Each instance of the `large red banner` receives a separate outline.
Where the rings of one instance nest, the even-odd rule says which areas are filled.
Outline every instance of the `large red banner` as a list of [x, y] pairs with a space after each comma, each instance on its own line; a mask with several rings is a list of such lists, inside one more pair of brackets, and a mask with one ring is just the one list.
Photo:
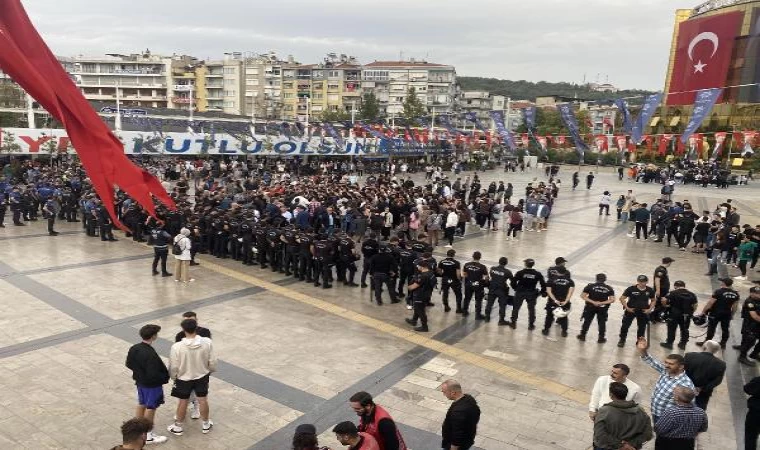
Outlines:
[[666, 105], [690, 105], [694, 103], [696, 90], [709, 88], [724, 87], [735, 41], [739, 32], [744, 13], [740, 11], [736, 11], [703, 18], [684, 21], [679, 26], [678, 39], [674, 57], [674, 62]]

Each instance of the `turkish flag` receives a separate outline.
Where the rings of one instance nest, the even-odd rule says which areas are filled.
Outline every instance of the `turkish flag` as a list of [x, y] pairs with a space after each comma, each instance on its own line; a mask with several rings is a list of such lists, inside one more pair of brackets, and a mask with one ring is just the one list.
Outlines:
[[674, 135], [670, 134], [665, 134], [660, 137], [658, 152], [660, 156], [664, 156], [667, 154], [668, 146]]
[[666, 105], [690, 105], [694, 103], [696, 90], [709, 88], [724, 87], [735, 41], [739, 31], [745, 13], [741, 11], [734, 11], [702, 18], [684, 21], [679, 26], [678, 36], [669, 88], [669, 94], [666, 101]]
[[645, 144], [647, 148], [647, 153], [651, 152], [652, 150], [653, 141], [653, 137], [649, 135], [644, 135], [642, 139]]
[[606, 136], [602, 135], [598, 135], [594, 137], [594, 143], [600, 153], [608, 151], [608, 141]]
[[115, 224], [121, 228], [126, 229], [117, 219], [114, 209], [114, 185], [118, 186], [145, 208], [152, 215], [156, 215], [152, 196], [156, 197], [169, 207], [176, 207], [157, 179], [145, 170], [131, 163], [124, 153], [124, 146], [108, 128], [72, 81], [35, 29], [22, 6], [20, 0], [2, 0], [0, 4], [0, 69], [6, 73], [43, 106], [45, 110], [62, 123], [96, 191]]

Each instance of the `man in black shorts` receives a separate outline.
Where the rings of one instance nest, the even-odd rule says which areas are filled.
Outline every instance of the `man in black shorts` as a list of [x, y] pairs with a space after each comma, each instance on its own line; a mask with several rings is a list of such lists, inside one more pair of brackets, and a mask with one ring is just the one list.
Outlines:
[[216, 370], [217, 361], [211, 339], [203, 337], [197, 334], [198, 325], [196, 320], [190, 319], [184, 319], [181, 324], [185, 337], [179, 342], [172, 345], [170, 355], [169, 373], [174, 382], [171, 395], [179, 399], [176, 414], [175, 422], [168, 427], [168, 431], [178, 436], [183, 435], [183, 425], [190, 395], [194, 392], [198, 400], [201, 417], [203, 422], [201, 431], [205, 434], [211, 431], [213, 423], [209, 418], [209, 407], [207, 399], [209, 379], [210, 374]]
[[[189, 403], [191, 408], [191, 419], [196, 419], [200, 418], [200, 411], [198, 401], [194, 392], [189, 399]], [[211, 333], [209, 329], [198, 325], [195, 333], [199, 336], [211, 339]], [[196, 313], [193, 311], [188, 311], [183, 313], [182, 320], [191, 319], [198, 321]], [[185, 337], [185, 331], [179, 331], [175, 337], [175, 342], [181, 342]]]

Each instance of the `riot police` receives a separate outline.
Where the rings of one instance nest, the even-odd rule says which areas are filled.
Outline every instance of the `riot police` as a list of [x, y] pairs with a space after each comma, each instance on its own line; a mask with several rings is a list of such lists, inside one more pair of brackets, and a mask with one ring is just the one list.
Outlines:
[[361, 251], [363, 256], [363, 266], [361, 276], [361, 288], [367, 288], [366, 279], [367, 275], [369, 272], [369, 263], [372, 257], [379, 252], [379, 242], [377, 241], [377, 237], [375, 233], [371, 232], [368, 239], [365, 239], [362, 243]]
[[[417, 271], [412, 279], [412, 283], [408, 286], [408, 290], [412, 298], [414, 311], [413, 317], [405, 319], [407, 323], [415, 327], [415, 331], [422, 332], [429, 332], [426, 307], [430, 303], [432, 294], [435, 287], [435, 274], [430, 268], [429, 264], [426, 264], [424, 260], [418, 260], [416, 267]], [[421, 326], [416, 326], [419, 319]]]
[[354, 250], [355, 246], [354, 241], [345, 233], [338, 233], [338, 249], [337, 272], [337, 281], [342, 281], [344, 285], [354, 287], [359, 285], [354, 282], [354, 280], [357, 269], [355, 262], [356, 258]]
[[312, 245], [314, 241], [314, 236], [311, 232], [311, 227], [307, 227], [297, 234], [298, 250], [298, 277], [300, 281], [304, 281], [310, 283], [317, 277], [314, 270], [314, 258], [311, 251]]
[[534, 330], [536, 317], [535, 310], [538, 295], [546, 296], [546, 286], [544, 278], [542, 274], [533, 268], [535, 264], [534, 259], [526, 259], [524, 263], [526, 267], [516, 272], [512, 281], [512, 286], [515, 290], [511, 320], [509, 326], [515, 330], [520, 310], [523, 302], [527, 303], [529, 318], [528, 330]]
[[[312, 245], [312, 254], [314, 258], [316, 275], [315, 277], [314, 286], [322, 286], [324, 290], [333, 287], [330, 283], [332, 267], [334, 260], [334, 247], [332, 243], [327, 240], [327, 236], [321, 233], [315, 240]], [[320, 277], [322, 281], [320, 284]]]
[[283, 231], [280, 238], [284, 246], [283, 265], [286, 277], [293, 275], [298, 279], [298, 269], [299, 259], [298, 261], [299, 246], [297, 240], [297, 231], [292, 225], [288, 225]]

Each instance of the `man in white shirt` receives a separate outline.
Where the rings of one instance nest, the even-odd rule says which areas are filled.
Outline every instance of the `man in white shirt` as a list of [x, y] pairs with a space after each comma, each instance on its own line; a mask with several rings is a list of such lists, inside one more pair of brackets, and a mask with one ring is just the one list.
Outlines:
[[627, 378], [630, 372], [630, 368], [624, 364], [620, 363], [614, 365], [609, 375], [602, 376], [597, 379], [593, 388], [589, 405], [589, 417], [593, 422], [600, 407], [612, 401], [609, 395], [609, 385], [613, 382], [618, 382], [624, 384], [628, 389], [628, 394], [625, 400], [640, 403], [641, 397], [641, 389], [639, 385]]

